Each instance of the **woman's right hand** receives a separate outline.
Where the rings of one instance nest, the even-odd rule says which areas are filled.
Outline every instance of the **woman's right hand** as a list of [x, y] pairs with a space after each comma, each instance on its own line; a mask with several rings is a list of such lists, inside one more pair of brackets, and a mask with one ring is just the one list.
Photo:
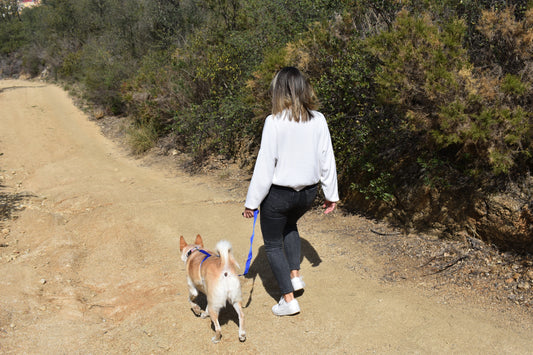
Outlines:
[[322, 207], [325, 208], [324, 214], [328, 214], [332, 212], [336, 207], [336, 202], [327, 201], [327, 199]]

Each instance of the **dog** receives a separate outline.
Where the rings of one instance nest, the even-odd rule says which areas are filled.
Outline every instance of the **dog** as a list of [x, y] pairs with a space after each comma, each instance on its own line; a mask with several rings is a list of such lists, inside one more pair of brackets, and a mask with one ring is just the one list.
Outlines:
[[[205, 250], [201, 236], [198, 234], [194, 244], [187, 244], [183, 236], [180, 237], [180, 245], [181, 257], [186, 265], [187, 279], [189, 291], [189, 301], [194, 313], [202, 318], [210, 317], [215, 329], [215, 335], [211, 340], [217, 344], [221, 339], [221, 328], [218, 320], [219, 312], [228, 302], [233, 306], [237, 313], [239, 321], [239, 340], [243, 343], [246, 339], [246, 334], [244, 328], [244, 314], [242, 308], [242, 294], [240, 281], [236, 271], [239, 267], [233, 256], [231, 244], [224, 240], [218, 242], [216, 246], [217, 255], [210, 251]], [[207, 306], [204, 312], [194, 301], [199, 291], [207, 296]]]

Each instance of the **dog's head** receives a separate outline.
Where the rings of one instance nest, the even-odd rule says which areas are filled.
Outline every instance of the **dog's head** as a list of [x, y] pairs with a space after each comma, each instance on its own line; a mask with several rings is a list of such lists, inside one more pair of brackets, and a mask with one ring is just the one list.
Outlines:
[[187, 261], [188, 256], [190, 255], [190, 251], [194, 249], [195, 248], [202, 248], [204, 247], [202, 237], [198, 234], [195, 240], [195, 244], [187, 244], [183, 236], [180, 236], [180, 250], [182, 254], [181, 257], [184, 262]]

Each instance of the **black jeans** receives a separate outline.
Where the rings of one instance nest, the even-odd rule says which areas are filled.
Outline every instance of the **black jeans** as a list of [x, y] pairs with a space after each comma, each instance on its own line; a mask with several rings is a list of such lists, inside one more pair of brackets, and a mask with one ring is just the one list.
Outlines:
[[297, 222], [310, 208], [317, 194], [318, 185], [309, 186], [300, 191], [296, 191], [291, 188], [273, 185], [260, 206], [260, 220], [262, 233], [267, 257], [271, 268], [280, 288], [282, 294], [293, 292], [293, 288], [290, 278], [290, 270], [300, 270], [301, 248], [300, 238], [297, 227]]

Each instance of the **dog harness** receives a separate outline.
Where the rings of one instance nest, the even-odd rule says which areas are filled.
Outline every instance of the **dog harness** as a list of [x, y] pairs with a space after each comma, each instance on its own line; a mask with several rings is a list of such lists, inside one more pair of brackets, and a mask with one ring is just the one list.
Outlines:
[[205, 255], [206, 255], [202, 261], [201, 260], [200, 269], [204, 261], [212, 255], [206, 251], [197, 247], [195, 247], [193, 248], [187, 252], [187, 258], [189, 258], [189, 257], [193, 252], [197, 250], [198, 251]]

